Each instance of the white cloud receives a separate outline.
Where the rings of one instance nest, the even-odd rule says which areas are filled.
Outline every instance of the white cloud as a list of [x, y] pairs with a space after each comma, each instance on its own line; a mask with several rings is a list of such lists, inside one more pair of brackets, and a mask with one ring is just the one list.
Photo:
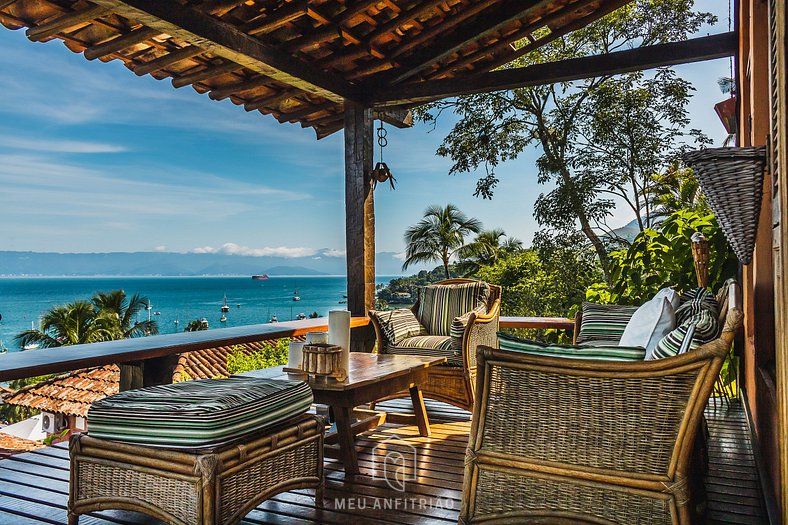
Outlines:
[[331, 257], [336, 257], [340, 258], [346, 256], [346, 252], [345, 250], [333, 249], [325, 249], [320, 252], [322, 256]]
[[5, 148], [13, 150], [21, 149], [53, 153], [93, 154], [98, 153], [119, 153], [127, 150], [122, 146], [102, 143], [68, 140], [47, 140], [0, 135], [0, 143]]
[[398, 252], [400, 253], [396, 253], [392, 256], [396, 259], [403, 261], [406, 259], [406, 253], [404, 252]]
[[155, 246], [153, 249], [154, 252], [166, 252], [167, 250], [167, 246], [163, 245], [157, 245], [159, 246]]
[[206, 246], [194, 248], [191, 252], [201, 254], [218, 254], [259, 257], [268, 256], [283, 257], [288, 258], [309, 257], [316, 254], [317, 250], [305, 247], [288, 247], [284, 246], [276, 247], [271, 247], [253, 248], [232, 243], [226, 243], [219, 247]]

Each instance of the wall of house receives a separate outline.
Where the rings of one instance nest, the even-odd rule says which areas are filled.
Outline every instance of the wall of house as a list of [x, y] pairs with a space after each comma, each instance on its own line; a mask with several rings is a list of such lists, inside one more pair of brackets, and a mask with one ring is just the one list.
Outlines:
[[[784, 405], [778, 402], [782, 395], [782, 356], [788, 355], [782, 320], [788, 310], [785, 294], [783, 244], [785, 217], [788, 207], [782, 204], [785, 199], [784, 173], [772, 162], [764, 180], [764, 194], [753, 263], [744, 268], [743, 274], [745, 315], [745, 340], [742, 381], [764, 467], [764, 478], [770, 487], [768, 491], [776, 504], [778, 513], [782, 513], [781, 506], [788, 512], [788, 505], [780, 505], [785, 496], [784, 471], [781, 467], [784, 456], [780, 412]], [[771, 146], [773, 135], [773, 122], [785, 109], [773, 108], [772, 100], [775, 89], [772, 83], [775, 48], [772, 32], [777, 26], [770, 26], [770, 9], [784, 11], [786, 5], [780, 0], [742, 0], [739, 5], [740, 47], [738, 61], [739, 93], [739, 146]]]

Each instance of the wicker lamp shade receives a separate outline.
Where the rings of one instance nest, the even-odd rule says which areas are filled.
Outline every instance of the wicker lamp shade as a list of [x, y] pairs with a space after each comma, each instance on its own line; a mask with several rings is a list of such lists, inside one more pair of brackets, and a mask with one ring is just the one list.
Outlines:
[[752, 258], [762, 199], [764, 170], [766, 162], [766, 147], [743, 147], [741, 148], [719, 148], [699, 150], [686, 153], [683, 157], [685, 163], [695, 171], [702, 190], [728, 241], [742, 264], [749, 264]]

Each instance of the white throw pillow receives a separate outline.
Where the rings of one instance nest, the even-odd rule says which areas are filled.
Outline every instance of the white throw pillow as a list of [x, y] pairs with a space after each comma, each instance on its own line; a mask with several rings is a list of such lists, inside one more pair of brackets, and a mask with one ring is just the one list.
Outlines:
[[640, 307], [632, 316], [626, 327], [619, 343], [620, 346], [640, 346], [646, 348], [646, 359], [650, 358], [659, 341], [675, 328], [675, 313], [670, 301], [666, 296], [650, 300]]
[[674, 289], [669, 287], [665, 287], [656, 293], [652, 300], [658, 300], [656, 299], [666, 298], [669, 300], [674, 311], [680, 306], [680, 296]]

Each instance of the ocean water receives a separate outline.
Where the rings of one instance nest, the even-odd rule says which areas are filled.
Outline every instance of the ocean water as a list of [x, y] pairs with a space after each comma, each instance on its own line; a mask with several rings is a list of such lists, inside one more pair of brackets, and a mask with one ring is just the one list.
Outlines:
[[[96, 292], [122, 289], [130, 296], [137, 293], [147, 297], [151, 304], [151, 318], [157, 321], [160, 333], [174, 333], [183, 330], [190, 320], [204, 317], [208, 320], [210, 329], [268, 322], [274, 314], [280, 322], [293, 319], [301, 312], [308, 316], [314, 311], [325, 317], [331, 309], [345, 309], [346, 278], [342, 276], [309, 276], [305, 277], [272, 277], [266, 281], [256, 281], [248, 277], [82, 277], [0, 278], [0, 341], [10, 352], [19, 350], [14, 338], [20, 331], [31, 328], [31, 322], [37, 327], [41, 315], [52, 306], [89, 298]], [[227, 322], [220, 322], [222, 304], [225, 292], [230, 311], [226, 313]], [[377, 276], [378, 283], [388, 283], [394, 276]], [[140, 321], [148, 318], [148, 312], [144, 310], [139, 314]], [[293, 301], [293, 294], [297, 291], [301, 301]]]

